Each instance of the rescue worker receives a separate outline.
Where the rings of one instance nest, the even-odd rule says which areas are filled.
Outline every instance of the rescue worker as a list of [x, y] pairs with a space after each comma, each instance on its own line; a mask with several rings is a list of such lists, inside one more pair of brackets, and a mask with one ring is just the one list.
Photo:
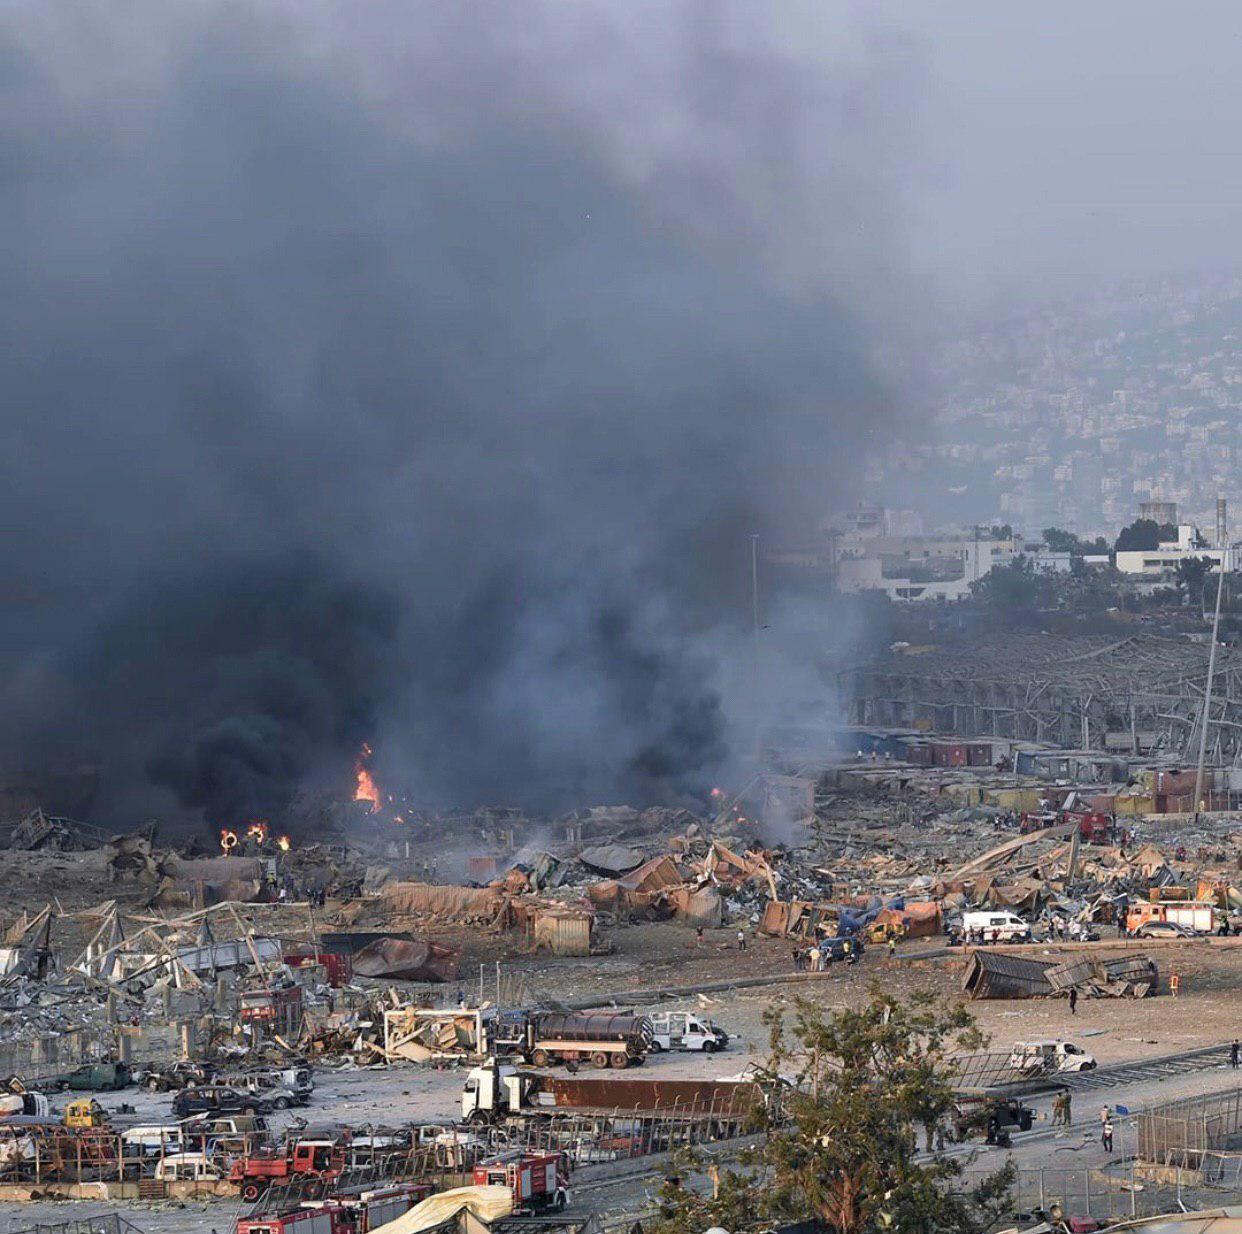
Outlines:
[[746, 951], [746, 941], [744, 931], [740, 929], [736, 933], [737, 946], [739, 951]]
[[888, 940], [888, 954], [890, 959], [895, 958], [897, 946], [897, 940], [895, 934], [890, 934]]

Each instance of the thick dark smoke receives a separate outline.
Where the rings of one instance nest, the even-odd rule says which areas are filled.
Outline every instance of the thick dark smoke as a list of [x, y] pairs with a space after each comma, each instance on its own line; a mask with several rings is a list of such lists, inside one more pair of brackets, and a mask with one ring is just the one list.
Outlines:
[[6, 433], [0, 488], [6, 551], [0, 627], [4, 645], [4, 761], [26, 770], [99, 762], [116, 821], [157, 812], [222, 821], [278, 812], [301, 785], [345, 777], [363, 739], [374, 744], [379, 772], [431, 803], [509, 800], [548, 808], [591, 800], [671, 801], [699, 791], [731, 755], [730, 658], [746, 654], [750, 533], [804, 535], [859, 472], [871, 435], [892, 419], [900, 252], [892, 237], [907, 107], [905, 50], [860, 30], [826, 30], [813, 10], [774, 18], [679, 0], [656, 6], [251, 4], [72, 6], [45, 0], [9, 7], [0, 21], [0, 357]]

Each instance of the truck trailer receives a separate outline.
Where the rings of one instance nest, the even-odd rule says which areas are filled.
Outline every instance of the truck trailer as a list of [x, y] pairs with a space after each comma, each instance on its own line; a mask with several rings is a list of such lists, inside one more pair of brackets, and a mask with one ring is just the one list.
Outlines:
[[641, 1116], [650, 1115], [741, 1119], [764, 1104], [764, 1091], [755, 1082], [728, 1080], [598, 1079], [544, 1076], [491, 1061], [469, 1072], [462, 1095], [462, 1119], [469, 1122], [501, 1121], [510, 1118], [547, 1117], [584, 1114]]

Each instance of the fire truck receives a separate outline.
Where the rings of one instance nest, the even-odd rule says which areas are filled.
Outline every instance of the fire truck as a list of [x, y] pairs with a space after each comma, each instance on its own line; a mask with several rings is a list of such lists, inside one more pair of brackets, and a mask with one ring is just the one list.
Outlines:
[[238, 1158], [230, 1169], [229, 1181], [240, 1184], [242, 1199], [255, 1201], [269, 1185], [295, 1178], [316, 1180], [321, 1190], [341, 1176], [345, 1167], [345, 1139], [339, 1136], [302, 1136], [279, 1147], [259, 1150]]
[[1080, 838], [1085, 843], [1095, 845], [1106, 845], [1114, 840], [1116, 831], [1114, 818], [1104, 812], [1080, 810], [1024, 812], [1020, 819], [1020, 834], [1028, 834], [1061, 824], [1077, 823]]
[[513, 1150], [475, 1166], [473, 1180], [475, 1186], [504, 1186], [510, 1190], [514, 1199], [514, 1213], [528, 1213], [544, 1209], [563, 1210], [568, 1200], [568, 1173], [564, 1154], [556, 1152], [536, 1153]]
[[388, 1184], [384, 1186], [335, 1194], [326, 1200], [307, 1204], [285, 1212], [254, 1215], [237, 1223], [237, 1234], [368, 1234], [404, 1214], [433, 1192], [430, 1182]]
[[236, 1227], [237, 1234], [353, 1234], [352, 1215], [343, 1208], [335, 1205], [326, 1205], [321, 1207], [296, 1209], [284, 1213], [258, 1215], [238, 1221]]
[[352, 1220], [351, 1230], [358, 1234], [366, 1234], [394, 1220], [432, 1194], [435, 1188], [430, 1182], [399, 1182], [380, 1186], [368, 1185], [333, 1192], [322, 1202], [308, 1202], [302, 1207], [340, 1207]]

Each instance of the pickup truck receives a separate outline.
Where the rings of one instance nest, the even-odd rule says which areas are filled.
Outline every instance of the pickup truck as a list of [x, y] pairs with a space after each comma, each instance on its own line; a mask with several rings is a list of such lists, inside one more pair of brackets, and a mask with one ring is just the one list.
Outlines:
[[91, 1063], [83, 1064], [53, 1081], [53, 1085], [63, 1091], [69, 1090], [80, 1091], [114, 1091], [126, 1088], [133, 1082], [131, 1071], [126, 1063]]

